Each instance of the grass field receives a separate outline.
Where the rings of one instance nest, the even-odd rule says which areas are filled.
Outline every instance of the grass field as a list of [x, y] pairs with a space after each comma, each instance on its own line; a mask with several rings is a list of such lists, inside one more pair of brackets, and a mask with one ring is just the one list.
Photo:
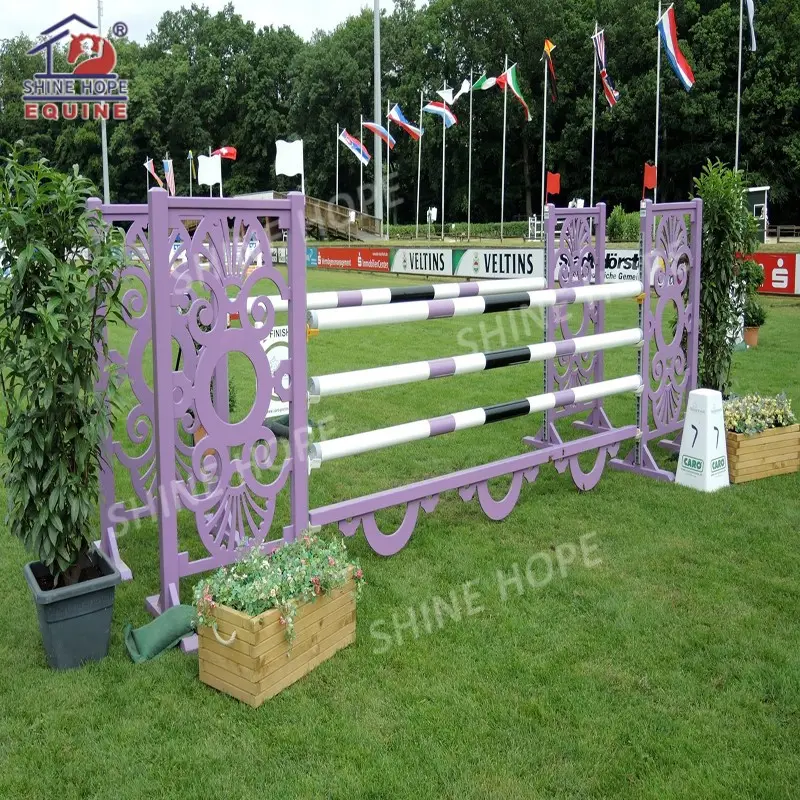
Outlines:
[[[433, 514], [423, 516], [407, 548], [389, 560], [373, 555], [359, 532], [350, 542], [369, 579], [359, 609], [357, 642], [257, 711], [199, 684], [196, 658], [176, 651], [142, 667], [131, 664], [121, 637], [123, 623], [145, 624], [144, 597], [158, 590], [157, 531], [151, 520], [121, 539], [121, 551], [137, 577], [118, 589], [110, 657], [101, 663], [59, 675], [46, 668], [34, 610], [20, 569], [27, 559], [20, 545], [0, 527], [0, 590], [6, 599], [0, 643], [0, 797], [5, 798], [392, 798], [792, 798], [800, 781], [800, 474], [752, 482], [709, 496], [609, 469], [593, 492], [578, 494], [569, 477], [546, 465], [507, 521], [491, 523], [476, 505], [446, 494]], [[538, 415], [332, 463], [311, 475], [313, 507], [522, 452], [521, 438], [538, 430]], [[537, 341], [540, 333], [523, 334], [520, 315], [508, 315], [329, 333], [310, 340], [310, 375]], [[311, 415], [335, 436], [532, 395], [541, 391], [542, 369], [533, 365], [344, 397], [312, 407]], [[800, 410], [800, 300], [766, 299], [769, 315], [758, 349], [735, 355], [736, 391], [787, 392]], [[309, 271], [310, 290], [379, 286], [386, 278]], [[408, 623], [455, 591], [461, 618], [414, 632]], [[597, 548], [586, 563], [580, 558], [545, 582], [545, 563], [582, 539]], [[606, 358], [608, 378], [636, 372], [635, 352], [610, 351]], [[635, 326], [637, 312], [632, 304], [608, 305], [608, 329]], [[607, 408], [615, 425], [634, 422], [633, 397], [609, 399]], [[245, 363], [233, 364], [242, 416], [252, 395]], [[529, 561], [539, 587], [502, 585], [498, 578], [524, 572]], [[182, 541], [196, 554], [191, 520], [181, 519]], [[466, 614], [464, 585], [469, 583], [474, 614]], [[378, 516], [386, 529], [400, 517], [389, 512]], [[390, 643], [371, 632], [392, 633]]]

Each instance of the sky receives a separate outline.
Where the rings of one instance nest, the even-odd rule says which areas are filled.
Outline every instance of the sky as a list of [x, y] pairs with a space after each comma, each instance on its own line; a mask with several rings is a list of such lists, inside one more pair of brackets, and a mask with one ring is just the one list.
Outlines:
[[[374, 0], [232, 0], [236, 11], [244, 18], [253, 21], [257, 27], [289, 25], [304, 39], [309, 39], [316, 29], [329, 31], [348, 17], [357, 14], [366, 6], [372, 7]], [[26, 0], [5, 3], [0, 20], [0, 39], [11, 38], [23, 32], [34, 39], [44, 29], [75, 12], [91, 21], [97, 20], [97, 0]], [[121, 20], [128, 28], [130, 37], [142, 42], [164, 12], [191, 5], [192, 0], [103, 0], [103, 24], [106, 29]], [[214, 13], [219, 11], [228, 0], [194, 0], [199, 5], [206, 5]], [[382, 9], [390, 10], [393, 5], [391, 0], [380, 0]]]

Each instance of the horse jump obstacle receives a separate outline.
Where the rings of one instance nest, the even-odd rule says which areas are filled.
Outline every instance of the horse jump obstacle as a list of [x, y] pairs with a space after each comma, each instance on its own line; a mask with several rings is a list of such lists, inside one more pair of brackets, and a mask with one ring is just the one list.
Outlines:
[[[476, 497], [490, 519], [504, 519], [518, 503], [523, 482], [534, 482], [541, 465], [552, 461], [560, 472], [569, 468], [578, 488], [591, 489], [625, 440], [635, 444], [627, 458], [611, 465], [664, 479], [673, 477], [657, 465], [650, 449], [655, 441], [679, 431], [683, 408], [696, 379], [701, 202], [642, 207], [641, 281], [603, 286], [605, 208], [560, 210], [548, 207], [546, 226], [546, 278], [416, 287], [414, 291], [392, 289], [306, 294], [303, 196], [291, 195], [285, 200], [170, 198], [163, 190], [153, 189], [146, 205], [102, 207], [99, 201], [89, 201], [112, 222], [127, 225], [126, 244], [131, 260], [125, 267], [124, 320], [132, 332], [128, 351], [110, 354], [129, 383], [137, 404], [128, 414], [124, 438], [108, 440], [101, 477], [101, 547], [131, 577], [118, 551], [118, 531], [136, 519], [158, 517], [161, 590], [146, 603], [154, 615], [179, 602], [179, 579], [233, 562], [243, 536], [272, 549], [307, 527], [334, 523], [348, 537], [361, 528], [376, 553], [390, 556], [408, 543], [421, 511], [432, 513], [442, 492], [457, 490], [465, 501]], [[530, 307], [546, 308], [544, 344], [317, 377], [306, 381], [307, 317], [320, 330], [487, 313]], [[538, 412], [544, 411], [544, 424], [521, 454], [473, 468], [309, 510], [309, 468], [337, 458]], [[336, 394], [545, 360], [543, 394], [310, 445], [307, 441], [308, 403]], [[234, 351], [248, 356], [256, 373], [256, 398], [245, 420], [233, 424], [228, 417], [227, 359]], [[279, 465], [277, 441], [263, 422], [273, 394], [290, 403], [291, 448]], [[275, 313], [285, 307], [288, 314], [289, 357], [272, 373], [261, 346], [275, 325]], [[604, 377], [603, 351], [622, 346], [639, 347], [639, 373], [610, 381]], [[614, 428], [602, 407], [603, 398], [624, 391], [637, 398], [637, 424]], [[605, 302], [638, 299], [639, 328], [605, 332]], [[269, 220], [288, 231], [288, 274], [286, 278], [270, 263]], [[178, 513], [192, 514], [205, 555], [194, 558], [178, 544]], [[589, 434], [575, 441], [563, 442], [555, 424], [562, 416], [589, 413], [578, 425]], [[118, 500], [112, 463], [116, 459], [126, 468], [137, 500], [130, 504]], [[291, 519], [275, 539], [270, 537], [277, 496], [289, 492]], [[375, 521], [376, 511], [404, 505], [404, 520], [394, 532], [382, 533]], [[678, 307], [677, 332], [673, 341], [664, 341], [665, 309]], [[576, 331], [559, 309], [567, 303], [582, 303], [583, 317]], [[503, 499], [492, 498], [487, 482], [505, 474], [512, 484]], [[593, 470], [583, 473], [577, 456], [592, 449], [598, 453]], [[173, 369], [173, 339], [185, 355], [180, 371]], [[271, 280], [279, 295], [260, 295], [256, 283]], [[143, 355], [150, 344], [153, 352], [152, 389]], [[202, 424], [208, 433], [197, 448], [191, 434]], [[240, 326], [230, 326], [231, 314], [240, 314]], [[255, 248], [240, 246], [255, 237]]]

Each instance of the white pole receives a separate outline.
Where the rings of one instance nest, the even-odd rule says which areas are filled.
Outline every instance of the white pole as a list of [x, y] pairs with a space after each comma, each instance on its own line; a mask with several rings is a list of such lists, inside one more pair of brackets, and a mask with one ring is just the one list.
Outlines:
[[[661, 41], [660, 34], [657, 29], [657, 84], [656, 107], [655, 147], [655, 154], [654, 163], [656, 171], [656, 185], [654, 189], [654, 202], [657, 202], [658, 165], [659, 161], [659, 137], [660, 115], [660, 95], [661, 81], [660, 77], [661, 67]], [[661, 0], [659, 0], [659, 21], [661, 20], [662, 14], [662, 5]]]
[[743, 14], [744, 0], [740, 0], [739, 37], [738, 66], [737, 108], [736, 117], [736, 131], [735, 154], [735, 170], [738, 171], [739, 167], [740, 139], [740, 122], [741, 100], [742, 70], [743, 32]]
[[[104, 204], [110, 205], [109, 168], [106, 120], [101, 118], [101, 147], [102, 165]], [[102, 21], [102, 0], [98, 0], [98, 32], [100, 36], [104, 36]]]
[[467, 232], [467, 241], [471, 240], [471, 188], [472, 166], [473, 121], [473, 71], [471, 67], [470, 74], [470, 99], [469, 122], [468, 181], [468, 209]]
[[[373, 119], [379, 121], [382, 107], [381, 96], [381, 44], [380, 21], [380, 0], [374, 0], [373, 13], [373, 40], [374, 58], [373, 71], [374, 107], [373, 111], [374, 115]], [[383, 219], [383, 193], [382, 170], [382, 147], [380, 138], [375, 134], [373, 139], [375, 156], [374, 191], [374, 216], [380, 220], [382, 229]]]
[[[213, 197], [213, 184], [209, 184], [209, 197]], [[208, 152], [209, 157], [211, 157], [212, 148], [209, 145]]]
[[[387, 135], [387, 151], [386, 174], [386, 212], [387, 240], [390, 240], [390, 229], [389, 231], [390, 222], [390, 143]], [[390, 137], [390, 121], [388, 118], [388, 114], [390, 110], [390, 103], [387, 99], [387, 133]]]
[[[445, 174], [446, 152], [446, 131], [447, 127], [444, 119], [442, 120], [443, 128], [442, 151], [442, 191], [441, 200], [441, 238], [444, 242], [445, 228], [445, 215], [444, 211], [445, 207]], [[446, 80], [443, 85], [443, 90], [447, 89]], [[443, 98], [443, 101], [446, 107], [446, 103]]]
[[590, 207], [594, 208], [594, 188], [595, 166], [595, 146], [596, 124], [596, 104], [597, 94], [596, 90], [598, 66], [596, 52], [596, 39], [598, 32], [598, 25], [596, 20], [595, 27], [595, 38], [593, 38], [593, 60], [594, 68], [593, 72], [592, 115], [591, 163], [590, 176]]
[[[363, 186], [363, 166], [364, 168], [363, 160], [360, 160], [360, 212], [363, 216], [364, 211], [363, 204], [364, 197]], [[360, 117], [360, 134], [359, 139], [363, 146], [364, 141], [363, 132], [363, 114]]]
[[340, 128], [337, 121], [336, 130], [336, 169], [335, 192], [335, 204], [339, 205], [339, 142]]
[[189, 174], [190, 172], [190, 199], [193, 195], [193, 153], [190, 160]]
[[[419, 239], [419, 223], [420, 201], [421, 166], [421, 158], [423, 137], [421, 134], [418, 144], [418, 162], [417, 189], [416, 212], [416, 218], [415, 239]], [[423, 111], [423, 91], [420, 89], [420, 112], [418, 120], [418, 124], [421, 130], [423, 129], [422, 119]]]
[[543, 130], [542, 153], [542, 165], [541, 178], [542, 182], [541, 203], [541, 219], [543, 225], [546, 199], [546, 134], [547, 112], [548, 71], [547, 57], [543, 57], [544, 69], [544, 85], [543, 108]]
[[[502, 153], [501, 184], [501, 209], [500, 232], [500, 240], [503, 241], [504, 218], [505, 175], [506, 161], [507, 105], [507, 80], [503, 89], [503, 130]], [[508, 57], [506, 53], [504, 64], [504, 76], [508, 69]]]

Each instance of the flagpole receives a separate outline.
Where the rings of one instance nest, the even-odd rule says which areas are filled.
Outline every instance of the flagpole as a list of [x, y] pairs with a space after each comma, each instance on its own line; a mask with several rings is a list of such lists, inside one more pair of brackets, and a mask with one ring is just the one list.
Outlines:
[[150, 189], [149, 182], [149, 175], [150, 173], [148, 168], [147, 170], [147, 165], [145, 165], [146, 167], [146, 191], [149, 192], [149, 187]]
[[336, 130], [336, 160], [335, 158], [336, 165], [335, 188], [335, 204], [339, 205], [339, 142], [340, 128], [337, 121]]
[[541, 205], [541, 220], [543, 225], [544, 219], [544, 213], [546, 197], [546, 134], [547, 112], [548, 71], [548, 66], [547, 59], [543, 56], [542, 60], [544, 65], [544, 85], [543, 108], [543, 130], [542, 153], [542, 167], [541, 178], [542, 182]]
[[[661, 81], [660, 77], [661, 67], [661, 40], [660, 33], [657, 29], [657, 80], [656, 107], [655, 147], [655, 154], [654, 163], [656, 171], [656, 185], [654, 188], [654, 203], [657, 202], [658, 164], [659, 158], [659, 137], [660, 115], [660, 97]], [[662, 2], [659, 0], [659, 12], [658, 21], [660, 21], [662, 16]]]
[[[363, 206], [364, 195], [363, 188], [363, 172], [364, 164], [363, 157], [360, 161], [360, 212], [363, 216], [364, 211]], [[360, 117], [360, 134], [359, 141], [363, 144], [364, 140], [363, 133], [363, 113]]]
[[738, 171], [739, 167], [740, 135], [741, 88], [742, 80], [742, 61], [743, 39], [743, 18], [744, 0], [740, 0], [739, 35], [738, 68], [737, 105], [736, 122], [735, 162], [735, 170]]
[[[500, 240], [503, 241], [504, 218], [505, 181], [506, 163], [507, 105], [507, 79], [503, 87], [503, 131], [502, 154], [501, 183], [501, 209], [500, 232]], [[504, 65], [504, 76], [508, 69], [508, 57], [506, 53]]]
[[190, 160], [190, 162], [189, 173], [190, 171], [190, 199], [193, 195], [193, 177], [192, 173], [193, 169], [193, 154]]
[[390, 240], [390, 169], [390, 126], [391, 122], [388, 118], [388, 116], [390, 109], [390, 101], [387, 100], [387, 139], [386, 184], [386, 224], [387, 240]]
[[[213, 197], [213, 184], [209, 184], [209, 197]], [[208, 152], [209, 157], [211, 157], [212, 148], [209, 145]], [[221, 190], [220, 188], [220, 192], [221, 194]], [[221, 187], [221, 182], [220, 185]]]
[[[445, 174], [446, 152], [446, 133], [447, 125], [444, 116], [442, 120], [443, 124], [442, 155], [442, 181], [441, 214], [441, 238], [444, 242], [445, 230]], [[446, 80], [443, 85], [443, 90], [447, 89]], [[443, 98], [444, 105], [447, 105]]]
[[596, 20], [595, 27], [595, 32], [592, 51], [594, 68], [593, 73], [592, 133], [591, 148], [590, 189], [590, 207], [594, 208], [594, 188], [595, 166], [595, 148], [596, 126], [596, 98], [597, 94], [596, 90], [597, 76], [597, 60], [596, 49], [598, 29], [598, 24]]
[[469, 113], [470, 117], [469, 126], [468, 177], [468, 210], [467, 233], [467, 241], [471, 241], [471, 186], [472, 168], [473, 114], [473, 70], [471, 67], [470, 74], [470, 109]]
[[[423, 137], [421, 133], [419, 140], [418, 153], [417, 198], [416, 205], [416, 216], [415, 239], [419, 239], [419, 222], [420, 200], [421, 166], [421, 158]], [[423, 99], [423, 91], [420, 89], [420, 112], [418, 122], [421, 131], [423, 128], [422, 120], [424, 100]]]

